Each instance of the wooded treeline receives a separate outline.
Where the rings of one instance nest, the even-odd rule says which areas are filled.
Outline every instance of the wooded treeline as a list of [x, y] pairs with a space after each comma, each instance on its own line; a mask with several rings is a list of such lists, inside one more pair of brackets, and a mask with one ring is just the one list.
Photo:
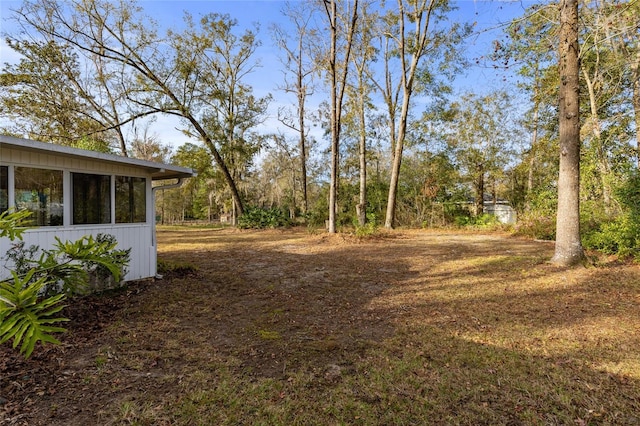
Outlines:
[[[20, 31], [5, 35], [8, 46], [21, 55], [19, 62], [4, 65], [0, 77], [0, 112], [7, 134], [175, 163], [193, 168], [199, 174], [180, 189], [159, 193], [158, 208], [162, 220], [215, 220], [260, 208], [282, 218], [323, 227], [328, 220], [330, 233], [343, 226], [438, 226], [486, 221], [485, 204], [506, 200], [519, 212], [518, 231], [540, 238], [555, 238], [559, 164], [559, 89], [564, 82], [559, 75], [560, 11], [563, 2], [533, 4], [508, 23], [489, 51], [473, 56], [464, 49], [478, 31], [472, 22], [455, 22], [452, 12], [457, 3], [445, 0], [398, 0], [382, 4], [370, 0], [293, 2], [281, 5], [289, 25], [240, 29], [234, 17], [213, 13], [199, 17], [185, 15], [182, 28], [165, 30], [132, 1], [76, 0], [27, 0], [13, 14]], [[633, 253], [640, 244], [637, 171], [640, 160], [640, 1], [579, 1], [580, 206], [583, 239], [589, 247]], [[269, 96], [256, 96], [248, 81], [253, 73], [262, 72], [256, 52], [261, 43], [272, 43], [278, 52], [283, 79]], [[477, 91], [458, 92], [454, 82], [478, 63], [496, 71], [516, 73], [520, 85], [503, 90], [484, 90], [480, 80]], [[168, 116], [179, 117], [182, 131], [194, 141], [171, 151], [153, 131], [153, 121]], [[264, 132], [270, 102], [278, 101], [277, 125]]]

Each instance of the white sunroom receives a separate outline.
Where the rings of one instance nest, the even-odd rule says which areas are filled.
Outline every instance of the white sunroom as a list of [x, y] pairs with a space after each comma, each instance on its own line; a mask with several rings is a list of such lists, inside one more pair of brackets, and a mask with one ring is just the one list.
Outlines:
[[[88, 235], [111, 234], [117, 239], [117, 249], [131, 249], [128, 271], [124, 279], [128, 281], [152, 277], [157, 274], [157, 252], [155, 233], [155, 189], [152, 181], [178, 180], [170, 186], [178, 186], [184, 179], [195, 175], [191, 169], [24, 139], [0, 135], [0, 212], [13, 208], [19, 210], [26, 209], [32, 212], [30, 227], [23, 235], [26, 246], [36, 245], [43, 249], [50, 248], [57, 237], [64, 241], [69, 240], [74, 241]], [[0, 241], [0, 257], [4, 257], [12, 242], [3, 237]], [[9, 276], [7, 266], [0, 260], [0, 279]]]

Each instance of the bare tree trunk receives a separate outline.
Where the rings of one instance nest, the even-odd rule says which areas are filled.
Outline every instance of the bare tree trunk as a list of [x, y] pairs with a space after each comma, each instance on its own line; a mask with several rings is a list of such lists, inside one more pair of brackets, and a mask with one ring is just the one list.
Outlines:
[[337, 70], [336, 66], [337, 48], [337, 9], [335, 0], [330, 2], [330, 9], [327, 9], [327, 13], [330, 20], [331, 36], [331, 42], [329, 64], [329, 69], [331, 81], [331, 164], [330, 179], [329, 202], [329, 214], [328, 233], [336, 233], [336, 209], [337, 197], [339, 154], [339, 133], [337, 103]]
[[358, 64], [356, 60], [353, 61], [358, 73], [357, 78], [358, 83], [357, 92], [358, 96], [357, 103], [357, 112], [359, 124], [359, 202], [356, 206], [356, 212], [359, 225], [364, 226], [367, 220], [366, 216], [367, 206], [367, 137], [365, 112], [367, 95], [367, 86], [365, 80], [366, 54], [363, 54], [362, 63]]
[[[298, 116], [299, 121], [300, 135], [299, 144], [301, 168], [301, 183], [303, 196], [302, 213], [306, 215], [308, 208], [307, 174], [306, 142], [305, 117], [305, 89], [302, 80], [301, 69], [298, 74], [298, 87], [300, 91], [299, 96], [299, 105], [298, 109], [299, 117]], [[301, 63], [299, 65], [301, 68]]]
[[[280, 122], [297, 133], [299, 138], [298, 143], [298, 148], [300, 152], [300, 172], [302, 199], [301, 209], [304, 216], [308, 212], [307, 139], [306, 124], [306, 99], [313, 94], [314, 89], [311, 76], [317, 71], [315, 66], [311, 66], [305, 63], [305, 59], [309, 59], [313, 56], [307, 43], [309, 39], [313, 39], [312, 32], [308, 29], [313, 13], [304, 2], [287, 2], [283, 12], [284, 16], [288, 17], [292, 25], [285, 28], [281, 26], [271, 27], [274, 39], [284, 55], [282, 62], [285, 74], [285, 83], [282, 89], [286, 92], [295, 94], [297, 98], [297, 125], [293, 125], [294, 117], [279, 117]], [[290, 72], [295, 78], [295, 82], [290, 84], [286, 77]], [[294, 36], [296, 42], [293, 46]], [[296, 34], [291, 34], [294, 29]]]
[[[396, 119], [398, 100], [399, 90], [397, 90], [393, 87], [392, 76], [389, 66], [390, 51], [389, 44], [389, 38], [385, 38], [384, 54], [385, 62], [384, 66], [385, 70], [385, 84], [384, 88], [379, 86], [380, 90], [384, 97], [387, 108], [390, 140], [391, 158], [394, 158], [396, 146]], [[374, 84], [378, 84], [377, 83], [374, 79]]]
[[589, 100], [591, 120], [591, 132], [593, 136], [597, 155], [597, 164], [601, 182], [604, 208], [607, 213], [610, 211], [612, 202], [611, 189], [609, 182], [610, 167], [606, 153], [603, 145], [600, 118], [599, 118], [594, 84], [598, 76], [596, 71], [593, 80], [585, 68], [581, 68], [586, 83], [589, 96]]
[[579, 110], [579, 80], [578, 9], [578, 0], [560, 0], [560, 27], [559, 60], [560, 81], [559, 90], [559, 125], [560, 147], [560, 167], [558, 185], [558, 209], [557, 213], [555, 254], [551, 260], [555, 264], [563, 266], [570, 266], [581, 262], [584, 256], [580, 235], [580, 133]]
[[[356, 208], [359, 225], [363, 227], [366, 223], [366, 214], [367, 202], [366, 189], [367, 173], [366, 169], [367, 165], [366, 160], [366, 128], [364, 108], [364, 100], [361, 98], [361, 108], [359, 112], [360, 127], [359, 156], [359, 202]], [[361, 91], [360, 95], [364, 98], [364, 94]]]
[[336, 215], [338, 180], [339, 156], [339, 146], [341, 126], [342, 105], [346, 86], [346, 81], [353, 36], [357, 19], [358, 5], [358, 0], [354, 1], [352, 13], [345, 41], [345, 53], [339, 71], [337, 61], [337, 0], [324, 0], [327, 15], [330, 21], [331, 35], [331, 42], [329, 62], [329, 70], [331, 82], [331, 163], [329, 201], [329, 214], [328, 233], [336, 233]]
[[385, 223], [385, 228], [390, 229], [394, 228], [398, 184], [401, 165], [407, 118], [409, 99], [411, 90], [408, 90], [408, 94], [406, 94], [403, 103], [400, 121], [394, 154], [391, 173], [390, 184], [388, 195]]
[[633, 92], [633, 102], [635, 121], [636, 138], [637, 158], [637, 165], [640, 170], [640, 47], [637, 51], [635, 60], [632, 64]]
[[[385, 221], [385, 228], [390, 229], [394, 227], [398, 186], [404, 143], [406, 132], [410, 101], [413, 91], [415, 77], [420, 59], [424, 54], [424, 50], [427, 43], [431, 15], [436, 5], [435, 0], [424, 1], [418, 4], [414, 4], [415, 9], [406, 13], [404, 7], [404, 0], [398, 0], [399, 16], [399, 38], [398, 47], [401, 64], [401, 83], [403, 98], [397, 137], [393, 151], [393, 157]], [[416, 28], [410, 37], [414, 38], [410, 42], [406, 40], [405, 27], [405, 19], [414, 24]], [[410, 51], [410, 63], [407, 63], [406, 53]]]
[[478, 216], [482, 215], [484, 212], [484, 195], [485, 189], [484, 191], [485, 181], [484, 176], [485, 172], [482, 164], [478, 164], [477, 169], [478, 176], [477, 177], [476, 190], [475, 211], [475, 215]]

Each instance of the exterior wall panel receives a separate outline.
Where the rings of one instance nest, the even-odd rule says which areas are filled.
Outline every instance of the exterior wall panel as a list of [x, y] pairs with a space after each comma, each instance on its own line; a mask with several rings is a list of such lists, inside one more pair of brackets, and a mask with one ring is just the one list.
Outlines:
[[[147, 224], [134, 224], [136, 225], [100, 226], [76, 226], [72, 228], [52, 227], [44, 227], [27, 230], [22, 236], [26, 247], [36, 245], [42, 248], [52, 248], [56, 237], [63, 241], [75, 241], [85, 236], [96, 235], [100, 233], [114, 235], [118, 244], [117, 249], [131, 249], [129, 270], [124, 279], [128, 280], [135, 280], [156, 276], [155, 266], [151, 264], [149, 251], [151, 246], [153, 227]], [[5, 264], [0, 264], [0, 278], [6, 278], [10, 276], [11, 265]], [[5, 254], [12, 244], [9, 240], [3, 238], [0, 242], [0, 252]]]

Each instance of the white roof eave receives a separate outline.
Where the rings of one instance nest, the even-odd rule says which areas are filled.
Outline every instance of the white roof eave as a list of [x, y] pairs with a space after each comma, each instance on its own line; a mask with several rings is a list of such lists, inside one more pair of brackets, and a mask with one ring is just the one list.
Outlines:
[[0, 153], [3, 146], [14, 149], [36, 152], [44, 152], [61, 156], [96, 160], [105, 162], [122, 164], [145, 169], [151, 172], [152, 178], [154, 180], [172, 179], [193, 177], [195, 173], [192, 169], [179, 166], [165, 164], [121, 156], [76, 148], [50, 143], [45, 143], [32, 140], [3, 135], [0, 135]]

